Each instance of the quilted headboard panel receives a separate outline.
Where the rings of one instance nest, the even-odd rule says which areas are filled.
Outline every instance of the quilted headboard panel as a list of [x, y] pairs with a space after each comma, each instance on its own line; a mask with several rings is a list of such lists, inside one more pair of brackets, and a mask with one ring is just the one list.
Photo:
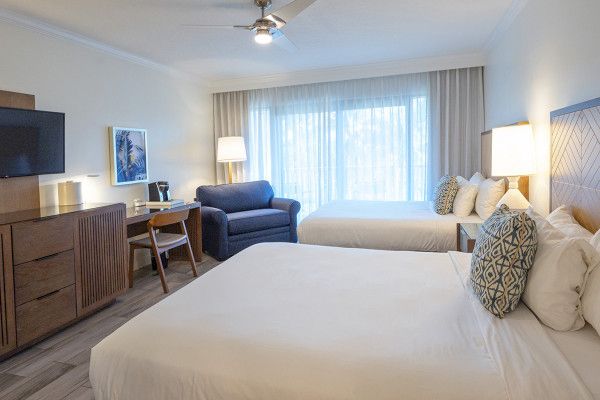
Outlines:
[[580, 224], [592, 232], [596, 232], [600, 227], [600, 98], [555, 111], [551, 113], [551, 180], [550, 185], [552, 210], [564, 204], [572, 207], [574, 216]]

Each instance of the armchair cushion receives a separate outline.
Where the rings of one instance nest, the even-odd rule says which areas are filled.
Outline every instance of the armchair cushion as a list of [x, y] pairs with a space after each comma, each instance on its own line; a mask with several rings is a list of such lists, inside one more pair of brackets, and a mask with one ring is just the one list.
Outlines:
[[234, 213], [242, 211], [266, 208], [270, 208], [270, 203], [274, 195], [271, 185], [266, 181], [253, 181], [255, 182], [238, 183], [234, 184], [210, 186], [202, 186], [197, 188], [196, 195], [197, 200], [201, 202], [203, 206], [207, 206], [217, 208], [222, 210], [226, 213]]
[[268, 229], [289, 226], [290, 224], [290, 216], [288, 212], [278, 209], [264, 208], [262, 209], [250, 210], [232, 213], [227, 214], [228, 224], [228, 235], [236, 235], [251, 232], [260, 231]]

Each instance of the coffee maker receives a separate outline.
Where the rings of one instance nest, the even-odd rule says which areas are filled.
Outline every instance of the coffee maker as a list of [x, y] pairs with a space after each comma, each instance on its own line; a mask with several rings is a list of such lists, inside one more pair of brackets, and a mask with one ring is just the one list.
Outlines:
[[149, 201], [165, 202], [171, 200], [169, 189], [169, 183], [166, 181], [160, 181], [156, 182], [148, 183], [149, 193]]

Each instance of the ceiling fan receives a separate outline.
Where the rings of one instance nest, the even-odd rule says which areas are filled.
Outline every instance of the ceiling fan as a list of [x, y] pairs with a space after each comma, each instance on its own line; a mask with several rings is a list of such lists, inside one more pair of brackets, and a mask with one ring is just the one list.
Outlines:
[[212, 28], [232, 28], [248, 30], [255, 33], [255, 42], [262, 45], [270, 44], [275, 39], [286, 47], [295, 47], [285, 36], [281, 30], [289, 21], [310, 6], [315, 0], [295, 0], [275, 12], [268, 14], [265, 12], [272, 6], [272, 0], [253, 0], [254, 4], [261, 9], [261, 17], [253, 23], [249, 25], [235, 25], [231, 26], [215, 25], [184, 25], [189, 27]]

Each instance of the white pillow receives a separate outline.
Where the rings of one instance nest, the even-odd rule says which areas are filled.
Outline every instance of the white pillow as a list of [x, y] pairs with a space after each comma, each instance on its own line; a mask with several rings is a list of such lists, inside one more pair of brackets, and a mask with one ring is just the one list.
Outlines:
[[[586, 321], [595, 328], [595, 329], [600, 335], [600, 266], [597, 266], [591, 273], [588, 279], [584, 292], [582, 300], [583, 308], [583, 314]], [[600, 254], [600, 229], [593, 237], [590, 243]]]
[[591, 273], [588, 279], [582, 299], [583, 313], [585, 320], [594, 327], [596, 331], [600, 334], [600, 267], [596, 267]]
[[540, 216], [527, 211], [536, 223], [538, 234], [538, 246], [534, 264], [529, 272], [526, 286], [522, 299], [542, 323], [558, 331], [568, 331], [580, 329], [585, 325], [581, 299], [589, 271], [594, 267], [598, 260], [596, 252], [586, 240], [579, 238], [567, 238]]
[[561, 232], [547, 221], [547, 220], [534, 210], [532, 206], [529, 206], [526, 212], [534, 221], [536, 225], [538, 241], [539, 242], [550, 240], [558, 240], [566, 238]]
[[600, 230], [598, 230], [593, 236], [590, 240], [591, 245], [600, 253]]
[[478, 215], [484, 220], [490, 217], [495, 210], [497, 204], [505, 193], [505, 184], [504, 179], [496, 181], [489, 179], [485, 179], [479, 187], [479, 191], [476, 199], [475, 208]]
[[583, 238], [589, 241], [593, 238], [593, 234], [584, 228], [573, 218], [569, 208], [563, 205], [553, 211], [547, 218], [548, 222], [561, 231], [566, 237], [573, 238]]
[[476, 198], [480, 187], [476, 184], [471, 183], [462, 177], [458, 177], [462, 179], [457, 178], [459, 183], [459, 189], [455, 198], [453, 205], [453, 212], [456, 216], [461, 217], [466, 217], [470, 215], [473, 211], [475, 204]]
[[481, 174], [482, 173], [476, 172], [471, 178], [469, 181], [470, 183], [478, 185], [478, 186], [485, 181], [485, 177]]

